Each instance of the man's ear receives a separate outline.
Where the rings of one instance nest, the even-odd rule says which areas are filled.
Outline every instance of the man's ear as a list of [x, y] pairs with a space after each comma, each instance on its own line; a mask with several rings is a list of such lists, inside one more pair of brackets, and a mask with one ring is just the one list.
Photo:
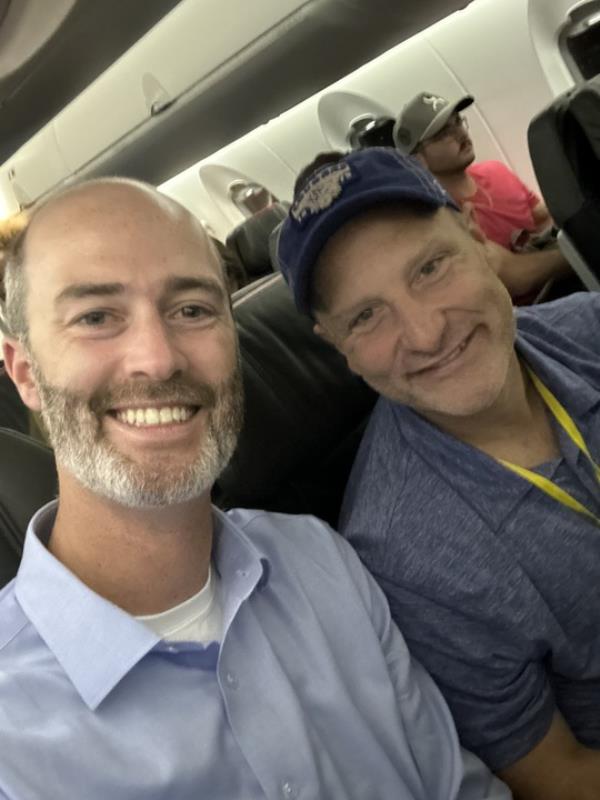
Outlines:
[[428, 163], [426, 158], [420, 149], [419, 149], [410, 154], [417, 159], [424, 168], [429, 169]]
[[331, 333], [323, 326], [317, 321], [313, 327], [313, 332], [320, 337], [335, 347], [336, 343]]
[[33, 375], [29, 353], [21, 341], [13, 338], [5, 338], [3, 345], [3, 352], [5, 368], [8, 374], [14, 383], [25, 405], [33, 411], [39, 411], [41, 407], [40, 399]]

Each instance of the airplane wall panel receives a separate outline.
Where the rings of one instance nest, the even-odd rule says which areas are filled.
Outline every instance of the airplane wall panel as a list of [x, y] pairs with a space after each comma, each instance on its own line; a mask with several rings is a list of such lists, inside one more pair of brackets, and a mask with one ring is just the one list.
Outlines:
[[[193, 166], [158, 187], [160, 191], [178, 201], [202, 222], [210, 234], [218, 238], [217, 231], [227, 231], [231, 225], [229, 217], [220, 210], [212, 201], [200, 179], [198, 165]], [[207, 209], [211, 212], [211, 220], [206, 218]]]
[[586, 4], [585, 0], [554, 0], [550, 2], [546, 0], [529, 0], [529, 13], [528, 17], [531, 40], [542, 69], [553, 96], [557, 96], [574, 85], [574, 80], [563, 58], [559, 48], [559, 37], [572, 9]]
[[5, 163], [0, 171], [2, 176], [2, 183], [11, 187], [11, 193], [16, 203], [21, 206], [28, 205], [63, 178], [67, 167], [57, 144], [54, 127], [51, 123], [37, 133], [29, 142], [26, 150], [20, 151], [9, 161]]
[[229, 197], [229, 186], [235, 180], [242, 180], [261, 184], [278, 199], [287, 199], [291, 194], [295, 173], [262, 143], [254, 137], [245, 137], [233, 145], [223, 149], [181, 174], [186, 178], [178, 182], [172, 179], [159, 188], [179, 200], [203, 221], [216, 237], [224, 241], [228, 233], [245, 217]]

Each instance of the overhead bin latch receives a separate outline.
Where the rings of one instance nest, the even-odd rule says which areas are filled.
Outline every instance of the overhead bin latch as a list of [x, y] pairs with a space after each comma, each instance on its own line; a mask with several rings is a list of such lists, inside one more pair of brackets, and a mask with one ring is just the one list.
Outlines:
[[156, 77], [150, 73], [145, 73], [142, 77], [142, 91], [144, 96], [146, 107], [150, 116], [156, 116], [168, 109], [175, 101]]
[[32, 204], [33, 200], [30, 196], [16, 179], [16, 173], [14, 167], [8, 169], [8, 179], [15, 199], [19, 207], [19, 210], [26, 208]]

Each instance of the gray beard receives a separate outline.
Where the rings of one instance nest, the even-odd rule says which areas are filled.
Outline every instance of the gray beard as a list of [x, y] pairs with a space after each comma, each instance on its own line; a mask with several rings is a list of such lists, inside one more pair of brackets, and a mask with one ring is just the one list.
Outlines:
[[[208, 492], [233, 455], [243, 418], [243, 392], [239, 363], [230, 379], [217, 387], [175, 380], [149, 384], [132, 383], [89, 399], [46, 382], [37, 363], [32, 357], [32, 370], [41, 402], [41, 415], [58, 464], [66, 470], [86, 489], [123, 506], [140, 509], [170, 506], [194, 499]], [[122, 453], [104, 436], [102, 418], [115, 401], [123, 402], [128, 400], [161, 400], [183, 405], [201, 405], [207, 414], [205, 434], [195, 458], [183, 465], [170, 461], [168, 452], [151, 464], [140, 464]]]

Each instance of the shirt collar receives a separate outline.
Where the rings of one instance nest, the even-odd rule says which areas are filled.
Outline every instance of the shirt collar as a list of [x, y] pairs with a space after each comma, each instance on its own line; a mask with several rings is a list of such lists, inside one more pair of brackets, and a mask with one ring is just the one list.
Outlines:
[[516, 345], [517, 351], [525, 360], [544, 384], [568, 410], [571, 416], [578, 418], [585, 416], [594, 406], [598, 405], [598, 393], [582, 375], [571, 368], [569, 355], [565, 361], [565, 352], [559, 348], [555, 349], [552, 343], [543, 341], [531, 331], [524, 332], [520, 331], [517, 336]]
[[[160, 637], [129, 614], [91, 590], [50, 553], [46, 546], [57, 511], [57, 501], [53, 501], [37, 511], [28, 526], [21, 563], [15, 582], [15, 594], [24, 612], [56, 659], [87, 706], [94, 710], [133, 667], [160, 642]], [[255, 588], [260, 588], [268, 578], [268, 560], [254, 545], [242, 529], [232, 523], [224, 513], [214, 509], [215, 530], [214, 565], [222, 579], [225, 632], [241, 604]]]

